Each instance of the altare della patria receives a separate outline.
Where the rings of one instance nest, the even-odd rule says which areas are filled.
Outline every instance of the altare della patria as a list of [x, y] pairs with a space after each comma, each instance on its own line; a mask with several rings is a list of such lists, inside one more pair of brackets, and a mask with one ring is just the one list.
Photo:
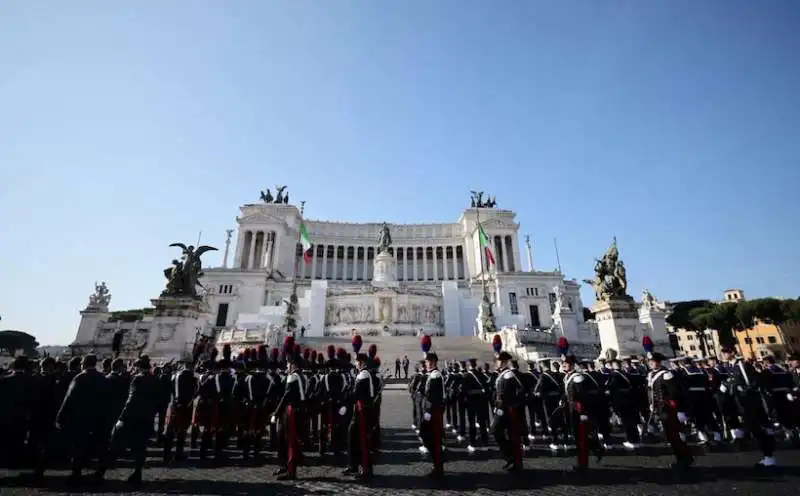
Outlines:
[[[567, 338], [571, 352], [583, 357], [640, 355], [642, 339], [647, 335], [664, 354], [670, 351], [665, 325], [666, 307], [643, 289], [641, 303], [629, 296], [626, 270], [615, 239], [595, 265], [593, 278], [582, 281], [593, 286], [596, 301], [585, 306], [578, 291], [582, 283], [565, 277], [560, 270], [541, 270], [535, 267], [529, 236], [520, 243], [516, 213], [500, 207], [494, 197], [473, 190], [468, 206], [450, 223], [391, 224], [386, 222], [354, 223], [306, 219], [301, 206], [290, 203], [286, 186], [277, 186], [274, 197], [270, 190], [262, 191], [259, 202], [241, 205], [236, 230], [227, 230], [219, 267], [202, 266], [202, 255], [218, 248], [174, 243], [169, 245], [178, 255], [164, 271], [165, 288], [148, 309], [110, 311], [111, 292], [105, 283], [96, 284], [82, 317], [71, 351], [110, 354], [113, 343], [127, 355], [146, 353], [159, 360], [185, 358], [199, 341], [221, 347], [228, 343], [236, 351], [264, 344], [277, 347], [288, 331], [308, 339], [348, 338], [355, 334], [385, 341], [424, 334], [436, 336], [443, 347], [451, 337], [472, 340], [483, 348], [498, 333], [503, 338], [503, 347], [524, 360], [554, 356], [557, 338]], [[524, 247], [528, 267], [523, 271], [520, 248]], [[591, 308], [594, 318], [586, 322], [583, 307]]]

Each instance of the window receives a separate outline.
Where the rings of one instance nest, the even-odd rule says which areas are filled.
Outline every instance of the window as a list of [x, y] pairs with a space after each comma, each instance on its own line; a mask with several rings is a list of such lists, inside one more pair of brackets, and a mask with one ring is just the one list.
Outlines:
[[752, 344], [752, 338], [746, 337], [744, 340], [746, 344]]
[[226, 326], [229, 303], [220, 303], [218, 307], [218, 311], [216, 321], [216, 327], [222, 327]]
[[777, 342], [777, 340], [775, 336], [769, 336], [768, 339], [768, 343], [772, 344], [776, 344]]
[[540, 315], [538, 305], [530, 305], [529, 307], [530, 319], [531, 327], [536, 328], [541, 327]]
[[762, 337], [757, 337], [756, 340], [757, 343], [760, 344], [764, 344], [765, 342], [764, 338]]
[[515, 292], [509, 292], [509, 301], [510, 311], [512, 315], [518, 315], [518, 311], [517, 296]]
[[220, 285], [218, 289], [218, 294], [232, 294], [233, 292], [233, 285], [229, 284], [223, 284], [225, 285]]
[[550, 309], [551, 314], [554, 313], [555, 308], [556, 304], [556, 297], [555, 293], [550, 292], [548, 296], [549, 297]]
[[690, 351], [694, 351], [696, 350], [696, 346], [694, 345], [692, 345], [689, 347]]
[[687, 338], [688, 341], [693, 341], [695, 337], [694, 335], [688, 335]]

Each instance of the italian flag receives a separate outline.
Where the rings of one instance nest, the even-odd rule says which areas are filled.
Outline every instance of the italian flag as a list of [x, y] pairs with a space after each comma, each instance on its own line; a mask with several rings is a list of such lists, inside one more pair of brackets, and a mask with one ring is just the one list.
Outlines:
[[303, 258], [305, 263], [307, 264], [311, 262], [312, 250], [311, 252], [312, 245], [311, 241], [310, 241], [306, 227], [303, 221], [301, 221], [300, 230], [300, 242], [302, 246], [303, 252]]
[[490, 245], [489, 240], [481, 224], [478, 224], [480, 245], [484, 248], [487, 260], [490, 265], [495, 265], [495, 260]]

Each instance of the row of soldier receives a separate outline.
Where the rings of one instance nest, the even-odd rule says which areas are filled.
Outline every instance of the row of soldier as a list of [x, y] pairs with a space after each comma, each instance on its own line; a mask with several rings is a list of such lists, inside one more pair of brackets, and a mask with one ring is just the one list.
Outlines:
[[[756, 467], [774, 467], [775, 436], [780, 431], [797, 442], [800, 425], [800, 355], [791, 355], [788, 370], [768, 357], [762, 367], [737, 358], [732, 348], [724, 348], [720, 360], [713, 358], [695, 363], [691, 358], [669, 363], [661, 354], [651, 354], [646, 366], [631, 359], [602, 361], [597, 368], [593, 362], [578, 363], [573, 356], [560, 361], [532, 362], [524, 373], [508, 353], [500, 353], [495, 371], [486, 363], [480, 366], [475, 359], [462, 362], [450, 362], [440, 369], [429, 360], [421, 362], [409, 385], [412, 402], [412, 428], [421, 436], [420, 452], [432, 454], [436, 472], [442, 471], [441, 444], [448, 430], [472, 452], [487, 447], [488, 433], [492, 432], [509, 471], [522, 469], [522, 452], [529, 450], [536, 438], [548, 441], [550, 450], [566, 449], [568, 440], [576, 442], [578, 454], [577, 471], [587, 470], [590, 450], [600, 459], [612, 441], [612, 424], [619, 424], [624, 437], [622, 446], [633, 451], [645, 436], [661, 432], [670, 444], [676, 457], [675, 468], [686, 469], [694, 462], [685, 441], [693, 434], [699, 443], [731, 441], [738, 442], [749, 435], [757, 441], [763, 456]], [[430, 429], [428, 417], [438, 417], [440, 409], [444, 420], [441, 428]], [[439, 433], [438, 443], [431, 438], [431, 432]]]
[[343, 473], [361, 477], [372, 477], [372, 457], [379, 447], [382, 380], [378, 373], [380, 362], [374, 344], [367, 354], [357, 354], [355, 360], [343, 349], [326, 348], [327, 356], [301, 347], [288, 337], [281, 350], [260, 347], [232, 360], [229, 347], [224, 348], [221, 360], [190, 361], [153, 368], [147, 356], [139, 357], [129, 370], [121, 359], [104, 361], [100, 371], [94, 354], [71, 360], [68, 366], [47, 357], [36, 366], [24, 357], [15, 358], [11, 373], [0, 378], [0, 396], [9, 402], [0, 415], [0, 436], [7, 441], [0, 450], [0, 465], [16, 468], [32, 465], [34, 476], [41, 477], [47, 468], [68, 460], [72, 471], [69, 481], [77, 483], [93, 458], [98, 462], [92, 480], [99, 483], [125, 447], [131, 450], [135, 467], [128, 481], [140, 484], [149, 441], [155, 423], [165, 462], [173, 464], [184, 461], [187, 437], [193, 448], [198, 446], [200, 459], [214, 458], [214, 462], [223, 463], [229, 442], [234, 438], [244, 458], [261, 458], [266, 441], [276, 452], [278, 469], [275, 474], [281, 480], [295, 480], [305, 450], [315, 447], [320, 454], [348, 452], [348, 464]]

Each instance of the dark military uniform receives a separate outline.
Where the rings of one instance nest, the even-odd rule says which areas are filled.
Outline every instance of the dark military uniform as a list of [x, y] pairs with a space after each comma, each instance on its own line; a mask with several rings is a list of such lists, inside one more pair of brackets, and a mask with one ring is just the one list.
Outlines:
[[172, 461], [171, 450], [175, 449], [175, 460], [181, 460], [183, 456], [186, 435], [191, 423], [194, 398], [198, 387], [198, 382], [192, 369], [187, 367], [173, 376], [171, 383], [171, 399], [167, 414], [166, 429], [164, 433], [164, 458], [166, 462]]
[[[687, 445], [681, 437], [680, 428], [681, 418], [684, 414], [683, 395], [680, 378], [671, 371], [663, 368], [654, 368], [647, 377], [652, 415], [661, 422], [666, 437], [671, 446], [676, 459], [676, 467], [681, 468], [688, 467], [694, 462]], [[652, 359], [660, 364], [664, 357], [658, 354], [654, 354]]]
[[488, 445], [488, 417], [486, 409], [487, 401], [487, 385], [488, 379], [480, 368], [477, 368], [477, 363], [475, 359], [469, 360], [469, 366], [464, 376], [462, 384], [462, 394], [466, 397], [469, 429], [469, 444], [468, 449], [478, 446], [476, 429], [480, 430], [480, 446], [485, 447]]
[[[284, 393], [276, 408], [274, 415], [280, 422], [279, 430], [278, 461], [280, 468], [279, 480], [294, 480], [297, 476], [297, 470], [302, 458], [302, 446], [300, 437], [304, 420], [303, 410], [306, 400], [307, 388], [306, 379], [302, 371], [298, 368], [288, 372], [286, 377]], [[300, 356], [289, 356], [287, 358], [299, 366]]]
[[[348, 467], [345, 473], [354, 473], [358, 470], [359, 474], [366, 477], [373, 476], [372, 463], [370, 455], [371, 440], [373, 429], [375, 401], [378, 393], [378, 385], [375, 376], [365, 368], [361, 368], [357, 374], [350, 402], [353, 404], [353, 414], [348, 431], [348, 450], [349, 458]], [[365, 365], [368, 359], [366, 355], [358, 354], [357, 361], [361, 366]]]
[[97, 446], [103, 446], [109, 433], [106, 429], [109, 404], [108, 382], [103, 374], [95, 369], [97, 358], [93, 355], [89, 355], [83, 358], [83, 370], [72, 379], [56, 418], [56, 423], [63, 431], [68, 444], [72, 462], [72, 474], [70, 480], [74, 482], [80, 479], [82, 471], [90, 460]]
[[422, 401], [421, 407], [422, 415], [420, 430], [420, 435], [426, 448], [433, 458], [433, 471], [428, 475], [437, 476], [442, 475], [444, 463], [442, 453], [444, 430], [444, 413], [446, 398], [445, 378], [435, 365], [439, 357], [434, 353], [428, 353], [425, 360], [430, 362], [431, 366], [420, 389]]
[[[520, 470], [522, 466], [522, 447], [521, 442], [523, 434], [524, 410], [525, 401], [523, 381], [518, 370], [504, 367], [497, 370], [498, 375], [495, 384], [493, 432], [500, 449], [501, 455], [506, 462], [504, 469]], [[499, 361], [508, 361], [511, 357], [507, 353], [501, 352], [498, 356]]]

